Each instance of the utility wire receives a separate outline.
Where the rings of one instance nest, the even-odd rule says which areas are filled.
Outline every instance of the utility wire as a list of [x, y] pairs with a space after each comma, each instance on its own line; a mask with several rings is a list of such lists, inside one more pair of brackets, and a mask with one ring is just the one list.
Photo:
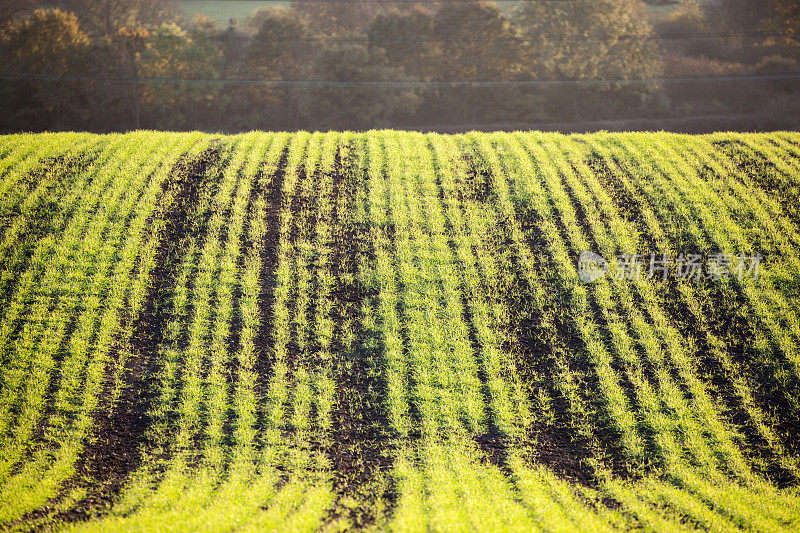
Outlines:
[[[538, 34], [499, 38], [463, 37], [444, 37], [433, 35], [422, 36], [412, 35], [400, 35], [378, 36], [362, 35], [348, 36], [326, 35], [295, 37], [261, 37], [256, 34], [235, 33], [221, 29], [211, 37], [219, 39], [252, 40], [256, 39], [271, 42], [320, 41], [358, 41], [381, 40], [457, 42], [488, 41], [505, 41], [514, 42], [530, 40], [568, 40], [572, 41], [587, 40], [668, 39], [728, 38], [745, 37], [759, 38], [780, 37], [794, 37], [795, 33], [757, 30], [743, 31], [681, 32], [634, 34], [600, 34], [578, 35], [550, 34]], [[87, 33], [87, 37], [94, 38], [112, 37], [114, 33]], [[328, 1], [349, 1], [347, 0], [324, 0]]]
[[720, 76], [666, 77], [656, 77], [629, 79], [605, 78], [578, 80], [552, 80], [502, 81], [498, 80], [474, 81], [427, 81], [393, 80], [382, 81], [372, 80], [357, 81], [315, 80], [269, 80], [247, 79], [199, 79], [168, 77], [92, 76], [87, 75], [29, 74], [0, 73], [0, 79], [14, 80], [63, 81], [94, 81], [140, 83], [156, 83], [202, 85], [248, 85], [282, 87], [398, 87], [413, 88], [436, 87], [502, 87], [506, 86], [525, 87], [547, 87], [614, 84], [633, 85], [655, 83], [710, 82], [768, 81], [789, 80], [800, 80], [800, 73], [791, 73], [760, 75]]
[[[264, 3], [299, 4], [308, 3], [312, 4], [317, 3], [355, 3], [372, 4], [379, 3], [402, 4], [419, 4], [423, 5], [430, 4], [453, 3], [477, 3], [478, 0], [237, 0], [240, 1], [246, 1], [256, 3]], [[526, 3], [531, 0], [492, 0], [497, 3], [517, 3], [521, 4]], [[574, 2], [578, 0], [538, 0], [542, 3], [565, 3]], [[195, 0], [199, 3], [220, 3], [220, 0]]]
[[529, 36], [498, 38], [459, 37], [419, 36], [336, 36], [331, 35], [284, 38], [272, 38], [238, 34], [228, 35], [222, 34], [213, 37], [223, 39], [258, 40], [266, 42], [345, 41], [345, 42], [378, 41], [468, 42], [519, 42], [542, 39], [560, 41], [608, 40], [647, 39], [693, 39], [698, 38], [767, 37], [784, 37], [790, 35], [786, 33], [755, 31], [751, 32], [708, 32], [686, 33], [634, 34], [610, 35], [606, 34], [588, 35], [578, 36], [549, 34]]
[[[318, 3], [353, 3], [372, 4], [379, 3], [402, 4], [419, 4], [424, 5], [429, 4], [452, 3], [477, 3], [477, 0], [237, 0], [240, 1], [246, 1], [256, 3], [263, 3], [300, 4], [307, 3], [311, 4]], [[527, 3], [526, 0], [492, 0], [498, 3]], [[573, 2], [577, 0], [541, 0], [542, 2], [555, 3], [562, 3]], [[219, 3], [220, 0], [197, 0], [197, 3]]]

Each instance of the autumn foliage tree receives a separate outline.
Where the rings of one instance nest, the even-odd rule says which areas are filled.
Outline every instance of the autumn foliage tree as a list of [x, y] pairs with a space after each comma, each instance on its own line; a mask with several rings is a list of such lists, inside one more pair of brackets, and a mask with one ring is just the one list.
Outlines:
[[[217, 109], [222, 103], [223, 94], [220, 84], [215, 82], [220, 76], [222, 69], [223, 52], [210, 33], [200, 28], [187, 31], [174, 24], [164, 24], [154, 30], [141, 53], [141, 74], [154, 81], [143, 85], [142, 100], [151, 116], [149, 122], [156, 128], [189, 129], [198, 127], [213, 128]], [[181, 83], [170, 81], [158, 82], [162, 80], [188, 80]], [[205, 124], [198, 124], [198, 118], [208, 120]]]
[[773, 15], [767, 24], [783, 34], [785, 41], [796, 48], [800, 43], [800, 3], [793, 0], [771, 0], [771, 4], [773, 11]]
[[138, 26], [120, 28], [108, 41], [115, 53], [118, 54], [119, 62], [117, 67], [121, 73], [121, 81], [122, 85], [117, 87], [118, 91], [123, 94], [128, 92], [129, 96], [128, 101], [132, 110], [133, 127], [137, 129], [141, 127], [141, 113], [142, 85], [139, 80], [142, 75], [141, 56], [146, 47], [151, 35], [148, 29]]
[[[797, 94], [797, 81], [771, 75], [800, 71], [800, 3], [794, 0], [689, 0], [658, 23], [658, 33], [697, 35], [672, 39], [657, 39], [642, 0], [525, 0], [510, 12], [491, 0], [465, 0], [436, 2], [292, 0], [290, 6], [261, 7], [248, 17], [245, 24], [221, 26], [205, 15], [187, 23], [176, 0], [51, 0], [56, 9], [34, 10], [43, 0], [9, 0], [0, 6], [0, 73], [0, 130], [85, 129], [104, 131], [140, 128], [224, 130], [330, 128], [390, 126], [445, 129], [559, 122], [583, 123], [601, 120], [732, 112], [756, 113], [763, 98], [773, 98], [777, 110]], [[734, 74], [759, 78], [745, 84], [712, 78]], [[691, 78], [689, 83], [663, 78]]]
[[310, 51], [309, 39], [312, 35], [307, 19], [295, 9], [275, 5], [265, 12], [250, 45], [247, 56], [247, 63], [250, 71], [264, 78], [296, 79], [302, 72]]
[[437, 62], [438, 79], [452, 81], [494, 81], [510, 79], [514, 73], [522, 68], [520, 42], [516, 37], [516, 32], [511, 22], [494, 1], [476, 0], [465, 2], [454, 2], [446, 4], [437, 12], [434, 21], [433, 35], [438, 39], [441, 52]]
[[0, 4], [0, 26], [3, 26], [14, 19], [16, 17], [31, 12], [39, 7], [39, 0], [3, 0]]
[[373, 127], [389, 127], [396, 115], [407, 115], [413, 113], [419, 104], [419, 99], [413, 89], [394, 84], [408, 79], [400, 68], [388, 65], [382, 50], [370, 52], [367, 47], [359, 44], [344, 44], [321, 49], [312, 66], [311, 80], [325, 83], [304, 90], [301, 111], [316, 118], [314, 127], [337, 129], [357, 129]]
[[[547, 98], [557, 109], [570, 102], [576, 119], [591, 109], [585, 106], [597, 107], [596, 101], [611, 93], [616, 96], [612, 99], [605, 99], [603, 107], [616, 104], [618, 109], [639, 107], [659, 87], [655, 84], [636, 83], [626, 84], [624, 80], [641, 80], [656, 77], [661, 73], [660, 51], [652, 36], [652, 28], [647, 19], [642, 0], [533, 0], [525, 3], [518, 13], [518, 20], [527, 41], [531, 67], [539, 78], [549, 80], [565, 80], [577, 82], [566, 92], [563, 87], [554, 88]], [[599, 79], [622, 80], [623, 82], [581, 87], [580, 82]]]
[[378, 15], [365, 30], [371, 50], [383, 49], [390, 64], [402, 67], [406, 73], [422, 80], [432, 79], [437, 71], [437, 58], [442, 54], [434, 35], [434, 14], [427, 8], [416, 5], [413, 9], [402, 11], [396, 9]]
[[42, 127], [63, 128], [83, 123], [83, 113], [90, 104], [86, 83], [77, 78], [89, 74], [91, 67], [89, 60], [91, 45], [90, 39], [80, 27], [76, 16], [58, 9], [50, 10], [36, 10], [29, 16], [6, 25], [0, 34], [4, 73], [20, 77], [3, 80], [1, 105], [7, 108], [5, 112], [26, 124]]
[[477, 0], [444, 4], [436, 13], [433, 23], [433, 32], [438, 48], [434, 61], [435, 79], [441, 82], [461, 82], [460, 86], [444, 86], [438, 89], [434, 105], [447, 114], [447, 120], [464, 123], [503, 120], [507, 115], [518, 116], [526, 114], [528, 105], [521, 103], [525, 96], [518, 86], [510, 85], [476, 86], [463, 85], [464, 82], [480, 82], [503, 83], [519, 81], [526, 76], [522, 43], [515, 25], [493, 1]]
[[181, 11], [177, 0], [56, 0], [56, 5], [65, 10], [75, 13], [83, 26], [93, 32], [97, 32], [107, 35], [112, 35], [123, 27], [152, 26], [159, 25], [166, 22], [174, 22], [179, 19]]
[[291, 6], [308, 19], [310, 25], [314, 30], [324, 34], [341, 35], [346, 35], [361, 31], [380, 13], [389, 10], [389, 5], [384, 1], [372, 2], [368, 0], [333, 1], [327, 0], [318, 1], [308, 0], [292, 0]]
[[764, 0], [756, 2], [748, 0], [715, 0], [706, 6], [709, 19], [716, 21], [729, 32], [737, 32], [743, 34], [762, 31], [765, 35], [755, 39], [762, 47], [771, 48], [778, 46], [783, 46], [796, 53], [800, 44], [800, 4], [795, 0]]
[[[307, 78], [310, 72], [310, 66], [315, 56], [317, 43], [314, 39], [307, 18], [295, 9], [283, 6], [274, 6], [260, 11], [252, 23], [257, 23], [257, 30], [250, 43], [246, 57], [246, 71], [249, 79], [269, 81], [292, 81]], [[250, 116], [254, 120], [253, 127], [259, 122], [269, 118], [275, 123], [296, 127], [299, 119], [300, 91], [297, 87], [283, 87], [265, 84], [245, 87], [242, 91], [246, 97], [248, 104], [254, 111]]]

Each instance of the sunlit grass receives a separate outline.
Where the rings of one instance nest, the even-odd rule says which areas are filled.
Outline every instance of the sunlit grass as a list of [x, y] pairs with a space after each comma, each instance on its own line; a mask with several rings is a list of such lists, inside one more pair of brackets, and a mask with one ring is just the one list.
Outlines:
[[[607, 531], [620, 529], [793, 531], [800, 527], [799, 450], [793, 429], [800, 421], [800, 224], [794, 202], [800, 189], [800, 138], [795, 134], [687, 136], [649, 133], [574, 135], [475, 132], [454, 136], [388, 131], [253, 133], [237, 136], [143, 132], [125, 135], [50, 134], [0, 137], [0, 525], [13, 531], [47, 527], [101, 531], [351, 530]], [[760, 278], [684, 280], [602, 278], [590, 284], [579, 281], [577, 257], [590, 249], [615, 265], [618, 253], [763, 254]]]

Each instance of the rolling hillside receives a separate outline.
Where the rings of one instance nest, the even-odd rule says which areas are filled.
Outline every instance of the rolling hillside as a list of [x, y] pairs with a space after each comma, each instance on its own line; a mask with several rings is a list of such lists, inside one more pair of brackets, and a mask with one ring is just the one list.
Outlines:
[[800, 526], [800, 154], [800, 133], [740, 135], [476, 133], [454, 136], [400, 132], [255, 133], [233, 136], [143, 131], [116, 135], [62, 133], [0, 136], [0, 529], [107, 531], [286, 531], [364, 529], [411, 531], [607, 531], [616, 530], [797, 531]]

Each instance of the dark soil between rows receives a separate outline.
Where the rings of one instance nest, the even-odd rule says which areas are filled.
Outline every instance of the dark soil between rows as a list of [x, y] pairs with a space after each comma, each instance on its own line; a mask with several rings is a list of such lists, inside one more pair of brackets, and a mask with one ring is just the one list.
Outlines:
[[738, 140], [727, 140], [713, 143], [714, 148], [737, 167], [741, 174], [739, 178], [746, 186], [759, 188], [768, 196], [776, 199], [786, 215], [796, 226], [800, 228], [800, 212], [797, 207], [800, 203], [800, 187], [795, 179], [782, 173], [769, 157]]
[[[131, 326], [130, 353], [121, 375], [123, 385], [120, 396], [114, 405], [98, 415], [90, 442], [81, 453], [76, 468], [75, 480], [91, 480], [86, 496], [57, 518], [67, 522], [87, 519], [110, 508], [132, 472], [139, 466], [149, 423], [148, 414], [155, 392], [151, 382], [158, 371], [158, 353], [171, 313], [171, 305], [182, 249], [181, 244], [189, 237], [190, 221], [209, 176], [208, 170], [220, 163], [221, 151], [216, 144], [193, 159], [183, 158], [174, 166], [164, 184], [164, 192], [171, 188], [176, 189], [172, 202], [162, 211], [165, 226], [156, 249], [156, 261], [150, 277], [151, 281], [141, 309]], [[103, 397], [111, 394], [112, 380], [107, 380]]]
[[[282, 207], [282, 192], [290, 148], [288, 144], [283, 149], [276, 169], [270, 179], [267, 191], [261, 191], [265, 196], [265, 203], [266, 231], [262, 239], [262, 246], [259, 305], [261, 312], [260, 326], [254, 343], [258, 351], [258, 357], [254, 367], [257, 377], [256, 392], [263, 396], [266, 392], [274, 363], [274, 357], [272, 352], [273, 340], [272, 335], [274, 299], [275, 288], [277, 283], [276, 274], [278, 261], [280, 233], [280, 215]], [[264, 424], [263, 411], [259, 410], [260, 424]]]
[[[4, 317], [9, 304], [22, 278], [22, 273], [33, 267], [37, 278], [43, 273], [44, 263], [31, 265], [31, 260], [37, 247], [44, 238], [62, 232], [75, 207], [67, 210], [59, 201], [61, 197], [68, 189], [72, 178], [90, 165], [98, 155], [95, 151], [80, 156], [62, 156], [45, 159], [21, 180], [29, 184], [28, 190], [30, 194], [42, 184], [44, 189], [35, 203], [23, 211], [21, 202], [5, 213], [0, 213], [0, 234], [4, 233], [9, 225], [21, 218], [23, 223], [12, 254], [8, 256], [0, 278], [0, 317]], [[21, 331], [22, 322], [18, 320], [11, 338], [16, 338]], [[31, 302], [26, 302], [26, 309], [30, 308]], [[91, 184], [91, 176], [86, 185]], [[0, 357], [0, 364], [5, 362]]]
[[[598, 458], [624, 479], [632, 475], [622, 460], [614, 459], [624, 457], [620, 444], [621, 435], [615, 430], [602, 402], [598, 380], [585, 355], [585, 346], [574, 320], [569, 315], [555, 311], [572, 298], [559, 279], [558, 270], [548, 252], [549, 245], [543, 233], [538, 214], [525, 202], [520, 200], [512, 182], [508, 183], [515, 212], [513, 220], [508, 220], [499, 209], [499, 198], [496, 192], [497, 178], [474, 147], [466, 147], [467, 174], [475, 176], [469, 181], [490, 184], [490, 194], [485, 195], [486, 207], [495, 211], [495, 215], [501, 223], [496, 232], [483, 243], [484, 251], [496, 260], [503, 282], [492, 289], [501, 304], [509, 310], [505, 331], [504, 351], [513, 355], [517, 375], [528, 392], [531, 405], [538, 405], [542, 396], [549, 399], [553, 419], [546, 423], [538, 423], [528, 429], [528, 443], [534, 460], [563, 477], [583, 485], [596, 488], [599, 484], [588, 461]], [[532, 255], [536, 271], [532, 273], [544, 287], [546, 300], [541, 307], [533, 301], [534, 290], [522, 272], [523, 267], [510, 229], [516, 224], [526, 238], [525, 245]], [[588, 411], [579, 414], [571, 401], [555, 384], [562, 371], [562, 363], [580, 384], [580, 400]], [[586, 435], [579, 425], [586, 422], [585, 417], [593, 415], [592, 435]], [[502, 448], [483, 445], [491, 453], [502, 454]]]
[[[390, 426], [386, 409], [386, 384], [382, 369], [385, 365], [384, 347], [379, 328], [364, 326], [364, 308], [374, 310], [377, 305], [377, 290], [365, 285], [360, 263], [375, 264], [375, 253], [368, 223], [354, 219], [359, 193], [364, 193], [365, 178], [356, 168], [350, 152], [354, 147], [348, 144], [346, 156], [342, 156], [344, 148], [340, 146], [335, 159], [334, 185], [336, 202], [332, 216], [334, 245], [331, 263], [334, 285], [332, 292], [332, 311], [335, 323], [332, 349], [337, 387], [335, 404], [331, 414], [332, 424], [325, 452], [331, 463], [337, 502], [328, 518], [332, 520], [347, 513], [351, 525], [357, 529], [373, 525], [378, 519], [376, 501], [381, 500], [385, 512], [392, 512], [397, 496], [392, 475], [394, 453], [392, 444], [397, 436]], [[341, 506], [342, 501], [348, 497], [356, 499], [357, 505], [348, 509]], [[352, 339], [345, 339], [345, 328], [352, 328]]]
[[[755, 330], [760, 327], [752, 318], [754, 311], [749, 303], [744, 301], [741, 291], [723, 290], [719, 283], [706, 280], [691, 288], [701, 306], [699, 314], [692, 311], [673, 279], [662, 284], [658, 291], [662, 294], [661, 305], [682, 337], [691, 340], [694, 347], [700, 376], [710, 387], [711, 392], [724, 410], [723, 414], [743, 433], [743, 445], [747, 453], [758, 458], [756, 462], [763, 469], [762, 473], [780, 486], [786, 486], [794, 477], [779, 465], [779, 460], [758, 432], [732, 388], [730, 378], [722, 367], [709, 343], [712, 336], [724, 342], [724, 349], [740, 369], [748, 374], [757, 403], [768, 411], [772, 410], [771, 405], [778, 404], [781, 418], [789, 418], [797, 411], [786, 403], [787, 392], [775, 382], [775, 372], [781, 363], [773, 357], [765, 358], [755, 350]], [[605, 170], [605, 164], [597, 168], [604, 174], [615, 175], [619, 173], [625, 176], [631, 190], [625, 192], [634, 202], [634, 212], [647, 208], [657, 212], [658, 207], [651, 194], [644, 190], [623, 160], [627, 154], [622, 145], [614, 144], [609, 170]], [[678, 249], [701, 254], [699, 242], [687, 232], [682, 235], [666, 236], [682, 244]], [[716, 143], [717, 148], [727, 153], [737, 148], [727, 143]], [[716, 180], [712, 169], [704, 167], [700, 172]], [[787, 424], [781, 420], [778, 429], [780, 433], [787, 434]], [[658, 250], [661, 246], [651, 237], [651, 250]], [[790, 378], [783, 386], [788, 388], [793, 383]], [[647, 234], [647, 227], [641, 224], [643, 234]], [[676, 373], [676, 383], [684, 385]], [[794, 443], [786, 442], [788, 450]]]
[[[513, 475], [508, 463], [508, 446], [507, 437], [497, 425], [492, 407], [492, 398], [485, 369], [481, 363], [477, 373], [481, 384], [481, 390], [484, 406], [486, 430], [473, 438], [490, 463], [497, 467], [510, 479]], [[493, 185], [490, 176], [486, 173], [479, 173], [474, 170], [455, 185], [457, 190], [449, 193], [444, 188], [440, 173], [437, 171], [437, 183], [440, 205], [446, 211], [449, 195], [456, 195], [463, 222], [468, 220], [469, 214], [466, 209], [465, 201], [483, 204], [494, 197]], [[476, 358], [481, 359], [482, 350], [477, 334], [477, 330], [471, 313], [467, 294], [468, 288], [462, 284], [460, 288], [462, 316], [463, 323], [467, 325], [470, 345]], [[450, 215], [445, 216], [445, 227], [448, 234], [448, 244], [455, 266], [461, 270], [459, 278], [463, 280], [466, 276], [465, 267], [458, 258], [458, 248], [454, 238], [457, 233]], [[434, 150], [433, 145], [429, 142], [429, 149]], [[487, 287], [483, 287], [484, 292], [489, 292]], [[481, 252], [472, 249], [473, 254]]]

